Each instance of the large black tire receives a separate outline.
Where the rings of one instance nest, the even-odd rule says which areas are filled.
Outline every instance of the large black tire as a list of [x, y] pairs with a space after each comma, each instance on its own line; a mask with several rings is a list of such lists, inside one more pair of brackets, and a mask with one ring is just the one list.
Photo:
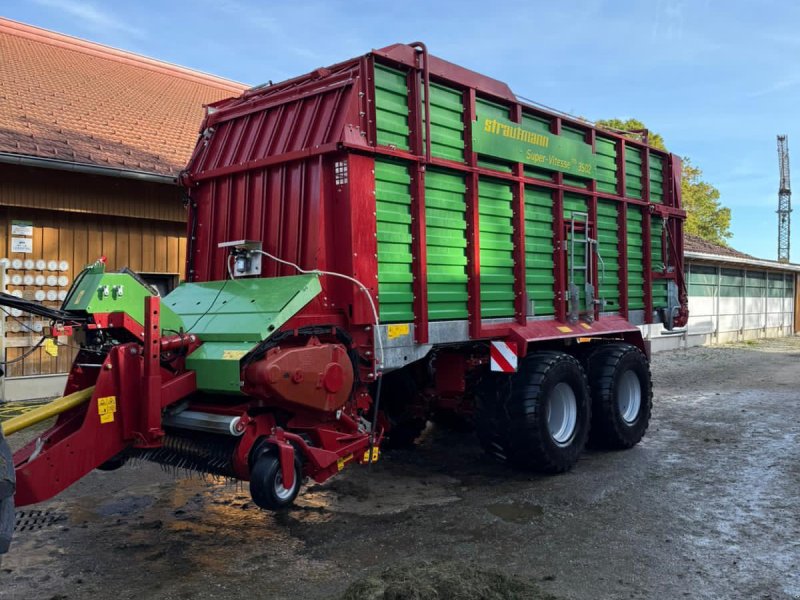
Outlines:
[[[478, 388], [478, 400], [475, 421], [476, 431], [484, 449], [491, 454], [516, 466], [548, 473], [563, 473], [574, 466], [586, 444], [591, 418], [591, 403], [585, 374], [579, 362], [570, 355], [555, 351], [540, 351], [529, 355], [521, 361], [518, 372], [510, 375], [495, 373], [488, 374]], [[574, 400], [574, 423], [571, 428], [552, 431], [551, 423], [557, 423], [558, 419], [551, 420], [551, 405], [557, 407], [569, 401], [570, 393]]]
[[250, 490], [252, 499], [260, 508], [273, 511], [285, 510], [292, 505], [300, 490], [302, 475], [302, 464], [296, 452], [294, 464], [295, 474], [293, 485], [290, 489], [283, 486], [282, 473], [277, 453], [270, 452], [262, 454], [256, 460], [251, 470], [250, 477]]
[[3, 554], [8, 551], [15, 524], [14, 498], [15, 486], [15, 474], [12, 454], [0, 427], [0, 561]]
[[627, 449], [637, 444], [643, 437], [649, 425], [652, 407], [652, 386], [649, 364], [644, 354], [634, 346], [622, 343], [614, 343], [601, 346], [587, 358], [587, 369], [593, 405], [592, 426], [590, 436], [591, 446], [613, 449]]

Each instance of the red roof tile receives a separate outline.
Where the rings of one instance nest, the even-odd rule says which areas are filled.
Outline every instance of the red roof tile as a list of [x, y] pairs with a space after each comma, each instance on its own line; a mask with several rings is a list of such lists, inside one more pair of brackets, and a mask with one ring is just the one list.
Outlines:
[[693, 235], [685, 234], [684, 239], [684, 250], [688, 252], [694, 252], [712, 255], [750, 259], [754, 259], [755, 257], [726, 246], [722, 246], [702, 239]]
[[0, 17], [0, 152], [18, 154], [174, 176], [186, 165], [195, 144], [205, 105], [241, 93], [247, 86], [185, 68], [23, 24]]

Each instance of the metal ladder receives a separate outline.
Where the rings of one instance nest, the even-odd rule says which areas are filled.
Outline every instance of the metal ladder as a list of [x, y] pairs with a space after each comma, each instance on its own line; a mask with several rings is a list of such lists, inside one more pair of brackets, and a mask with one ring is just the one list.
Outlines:
[[[602, 306], [602, 300], [595, 299], [594, 292], [593, 250], [598, 255], [598, 259], [602, 262], [598, 249], [598, 241], [589, 237], [589, 213], [572, 211], [569, 221], [569, 269], [568, 292], [568, 307], [567, 318], [569, 323], [575, 323], [582, 319], [588, 323], [594, 322], [594, 307], [598, 304]], [[575, 280], [575, 271], [584, 271], [585, 275], [584, 285], [585, 311], [581, 311], [580, 300], [580, 292]], [[576, 247], [583, 252], [584, 260], [583, 266], [575, 264]], [[583, 236], [579, 236], [582, 231]]]

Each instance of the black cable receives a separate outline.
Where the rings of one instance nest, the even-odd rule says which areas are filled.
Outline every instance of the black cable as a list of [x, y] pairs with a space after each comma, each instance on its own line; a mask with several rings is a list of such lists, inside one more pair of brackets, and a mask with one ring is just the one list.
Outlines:
[[212, 302], [203, 314], [199, 317], [197, 319], [184, 333], [188, 333], [192, 331], [192, 330], [211, 310], [221, 294], [230, 279], [225, 279], [224, 283], [219, 289], [217, 293]]
[[15, 316], [4, 307], [0, 305], [0, 310], [10, 317], [12, 319], [18, 323], [23, 327], [29, 332], [35, 332], [34, 329], [30, 328], [26, 323]]
[[13, 364], [19, 362], [23, 360], [32, 354], [44, 343], [47, 338], [46, 336], [42, 336], [42, 338], [29, 350], [20, 356], [14, 359], [10, 360], [0, 360], [0, 364], [7, 365]]

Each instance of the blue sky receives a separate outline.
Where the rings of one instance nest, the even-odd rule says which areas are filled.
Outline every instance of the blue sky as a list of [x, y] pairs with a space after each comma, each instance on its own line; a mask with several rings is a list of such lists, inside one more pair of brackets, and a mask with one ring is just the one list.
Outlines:
[[[649, 0], [578, 0], [568, 3], [534, 0], [513, 2], [423, 1], [388, 2], [357, 0], [345, 2], [225, 0], [106, 2], [99, 0], [20, 0], [0, 7], [3, 16], [252, 84], [280, 80], [396, 42], [425, 41], [433, 54], [507, 82], [517, 94], [589, 119], [637, 117], [663, 136], [671, 151], [689, 158], [704, 171], [704, 178], [721, 191], [722, 202], [733, 210], [731, 244], [738, 249], [766, 259], [776, 259], [778, 170], [775, 135], [786, 132], [796, 165], [800, 152], [800, 3], [789, 0]], [[800, 263], [800, 210], [792, 234], [792, 261]], [[800, 174], [798, 170], [796, 200], [800, 203]]]

